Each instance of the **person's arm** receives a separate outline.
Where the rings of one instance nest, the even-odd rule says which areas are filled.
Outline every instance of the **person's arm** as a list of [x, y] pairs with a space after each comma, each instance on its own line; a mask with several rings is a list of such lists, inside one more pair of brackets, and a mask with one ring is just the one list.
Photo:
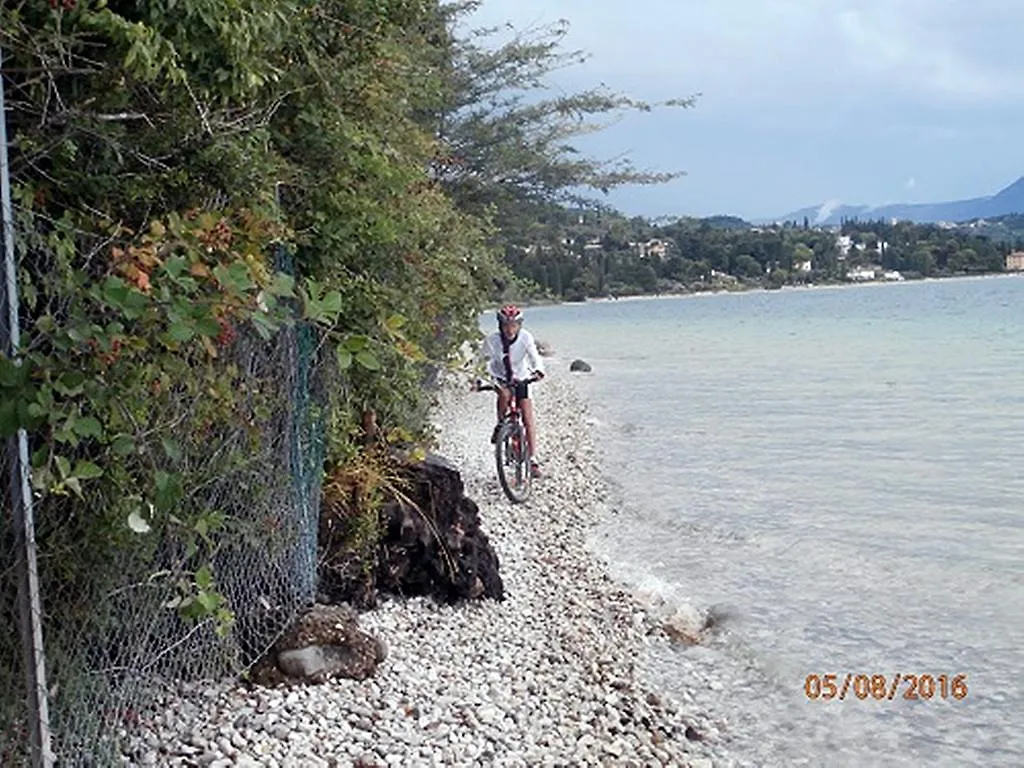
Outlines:
[[526, 349], [527, 355], [534, 373], [538, 379], [545, 377], [543, 361], [537, 348], [535, 340], [532, 334], [527, 334], [526, 339]]

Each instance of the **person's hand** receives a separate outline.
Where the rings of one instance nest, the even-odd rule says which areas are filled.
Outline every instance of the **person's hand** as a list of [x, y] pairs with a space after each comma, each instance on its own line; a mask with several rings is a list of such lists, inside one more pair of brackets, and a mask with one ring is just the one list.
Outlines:
[[542, 380], [545, 376], [544, 372], [540, 371], [535, 371], [534, 374], [534, 378], [538, 381]]

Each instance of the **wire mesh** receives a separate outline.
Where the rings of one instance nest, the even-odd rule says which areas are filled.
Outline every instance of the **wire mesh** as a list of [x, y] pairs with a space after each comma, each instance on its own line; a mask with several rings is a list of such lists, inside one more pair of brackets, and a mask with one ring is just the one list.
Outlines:
[[29, 742], [29, 713], [27, 709], [26, 681], [19, 631], [22, 626], [18, 608], [18, 598], [17, 549], [7, 481], [10, 476], [9, 450], [5, 450], [2, 455], [4, 487], [4, 514], [0, 522], [0, 625], [9, 628], [7, 641], [1, 645], [0, 660], [0, 766], [17, 765], [19, 761], [27, 758], [27, 746]]
[[[71, 495], [37, 499], [36, 531], [53, 750], [60, 766], [96, 766], [122, 763], [123, 736], [148, 715], [152, 691], [180, 681], [193, 681], [239, 674], [260, 657], [301, 608], [313, 600], [316, 586], [317, 517], [324, 450], [325, 367], [319, 363], [317, 330], [300, 324], [281, 331], [268, 341], [255, 334], [240, 334], [217, 364], [230, 373], [239, 404], [230, 417], [204, 427], [208, 414], [205, 398], [181, 394], [160, 400], [163, 412], [149, 415], [151, 426], [181, 446], [177, 462], [191, 481], [181, 505], [218, 525], [206, 531], [183, 525], [154, 528], [143, 536], [124, 525], [122, 535], [101, 538], [88, 523], [103, 513]], [[19, 640], [17, 553], [9, 502], [0, 525], [0, 620], [13, 630], [0, 638], [0, 766], [28, 765], [25, 665]], [[214, 616], [195, 621], [181, 617], [181, 579], [196, 563], [197, 543], [210, 559], [217, 589], [234, 619], [226, 626]]]

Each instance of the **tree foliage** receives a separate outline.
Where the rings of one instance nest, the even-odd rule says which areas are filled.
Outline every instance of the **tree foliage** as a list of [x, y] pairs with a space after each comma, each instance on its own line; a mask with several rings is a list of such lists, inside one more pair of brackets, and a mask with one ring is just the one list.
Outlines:
[[4, 432], [23, 426], [30, 431], [41, 538], [60, 537], [68, 583], [129, 544], [144, 558], [153, 536], [192, 536], [196, 545], [181, 549], [182, 609], [220, 610], [207, 564], [220, 537], [228, 536], [231, 523], [198, 492], [216, 476], [252, 465], [253, 446], [287, 388], [251, 378], [239, 365], [236, 338], [271, 340], [281, 327], [309, 326], [315, 336], [319, 363], [336, 371], [327, 413], [329, 462], [347, 461], [358, 450], [361, 413], [374, 409], [383, 435], [425, 436], [427, 364], [441, 364], [475, 332], [476, 309], [500, 268], [479, 222], [457, 208], [427, 175], [438, 144], [417, 116], [438, 104], [426, 82], [441, 82], [427, 30], [438, 6], [426, 0], [301, 1], [297, 0], [97, 0], [90, 2], [24, 0], [0, 6], [0, 19], [24, 327], [20, 365], [5, 360], [2, 372]]
[[[323, 409], [329, 465], [351, 461], [360, 453], [363, 415], [373, 411], [381, 435], [406, 441], [427, 436], [425, 379], [475, 333], [482, 300], [520, 274], [562, 292], [604, 290], [610, 274], [653, 290], [658, 270], [622, 259], [584, 273], [563, 264], [542, 275], [529, 274], [529, 246], [561, 247], [546, 224], [569, 202], [597, 206], [586, 194], [626, 184], [663, 182], [675, 176], [585, 157], [572, 142], [624, 113], [657, 106], [597, 88], [551, 98], [544, 90], [552, 73], [581, 59], [581, 53], [563, 51], [565, 24], [526, 32], [495, 46], [495, 30], [456, 32], [476, 3], [448, 5], [429, 0], [17, 0], [0, 5], [0, 27], [22, 301], [23, 348], [0, 366], [0, 428], [29, 430], [41, 541], [58, 543], [67, 583], [100, 579], [93, 566], [129, 552], [146, 563], [159, 540], [171, 542], [182, 612], [226, 614], [216, 595], [215, 551], [239, 529], [203, 492], [217, 478], [240, 472], [254, 494], [263, 486], [252, 457], [286, 389], [265, 370], [256, 375], [249, 348], [301, 327], [332, 384]], [[686, 98], [662, 106], [690, 106]]]
[[549, 295], [575, 300], [597, 296], [695, 291], [842, 281], [858, 266], [900, 271], [905, 277], [942, 276], [1002, 271], [1009, 244], [981, 236], [971, 229], [950, 229], [907, 222], [846, 222], [840, 229], [803, 227], [792, 224], [756, 226], [727, 217], [654, 222], [640, 217], [629, 218], [610, 211], [594, 211], [551, 205], [533, 220], [528, 244], [507, 246], [508, 263], [523, 280], [534, 282]]
[[552, 203], [597, 206], [594, 194], [625, 185], [665, 183], [681, 175], [677, 172], [654, 172], [637, 169], [627, 157], [607, 161], [582, 154], [573, 140], [601, 129], [630, 111], [649, 112], [658, 107], [691, 107], [695, 100], [691, 97], [652, 104], [598, 87], [550, 96], [552, 74], [586, 60], [583, 52], [564, 49], [567, 22], [513, 33], [510, 39], [500, 40], [502, 29], [488, 28], [471, 30], [461, 39], [452, 32], [455, 24], [475, 10], [479, 2], [468, 2], [449, 7], [444, 36], [447, 55], [442, 104], [426, 117], [441, 142], [443, 151], [433, 162], [434, 176], [462, 209], [492, 217], [507, 242], [524, 243], [534, 220]]

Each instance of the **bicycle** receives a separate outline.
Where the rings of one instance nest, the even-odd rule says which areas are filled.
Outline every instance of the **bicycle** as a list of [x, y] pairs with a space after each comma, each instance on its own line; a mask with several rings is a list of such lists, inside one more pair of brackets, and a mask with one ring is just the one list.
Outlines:
[[[509, 400], [509, 404], [499, 423], [495, 448], [495, 460], [499, 482], [505, 495], [514, 503], [522, 503], [528, 499], [532, 490], [531, 453], [518, 401], [514, 394], [515, 382], [511, 386], [513, 393]], [[501, 388], [495, 383], [478, 379], [476, 383], [476, 391], [490, 391], [499, 392]], [[538, 381], [538, 377], [532, 376], [524, 380], [528, 384]]]

